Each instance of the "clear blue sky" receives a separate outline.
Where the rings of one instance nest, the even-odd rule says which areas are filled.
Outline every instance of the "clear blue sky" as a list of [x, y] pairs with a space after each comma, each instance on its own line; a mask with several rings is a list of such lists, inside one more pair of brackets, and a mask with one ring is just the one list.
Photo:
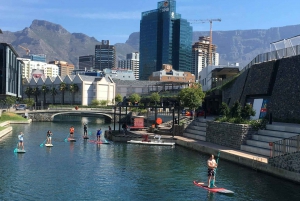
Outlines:
[[[100, 40], [109, 39], [112, 44], [125, 42], [131, 33], [139, 31], [139, 24], [141, 16], [141, 12], [154, 9], [157, 7], [158, 0], [0, 0], [0, 28], [4, 31], [19, 31], [30, 26], [34, 19], [45, 20], [61, 25], [70, 32], [83, 33]], [[300, 23], [299, 0], [219, 0], [212, 0], [208, 1], [198, 0], [177, 0], [177, 13], [181, 14], [183, 18], [190, 20], [203, 19], [214, 19], [219, 18], [223, 21], [213, 23], [213, 30], [235, 30], [258, 29], [265, 29], [289, 25], [295, 25]], [[194, 31], [209, 31], [209, 23], [192, 24]]]

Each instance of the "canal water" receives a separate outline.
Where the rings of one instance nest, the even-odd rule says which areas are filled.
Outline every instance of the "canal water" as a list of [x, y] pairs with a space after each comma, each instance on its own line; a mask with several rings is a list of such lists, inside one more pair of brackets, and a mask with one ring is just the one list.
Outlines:
[[[97, 145], [82, 139], [83, 129], [83, 123], [88, 123], [89, 135], [90, 139], [96, 139], [96, 130], [101, 127], [105, 131], [109, 125], [103, 123], [102, 119], [80, 117], [65, 117], [56, 122], [34, 122], [28, 125], [13, 125], [13, 132], [0, 139], [0, 200], [81, 200], [122, 201], [160, 200], [167, 201], [206, 200], [213, 201], [222, 200], [226, 201], [233, 200], [250, 201], [267, 201], [300, 200], [299, 185], [266, 175], [255, 171], [220, 159], [218, 168], [216, 185], [234, 191], [234, 195], [230, 196], [221, 194], [211, 193], [192, 184], [193, 180], [206, 181], [207, 170], [206, 165], [208, 155], [196, 152], [179, 146], [171, 147], [148, 146], [122, 143], [114, 143]], [[21, 130], [25, 133], [24, 142], [26, 153], [21, 155], [13, 152], [17, 143], [17, 135]], [[53, 134], [53, 148], [39, 146], [45, 140], [47, 130], [51, 130]], [[63, 141], [68, 136], [69, 126], [74, 126], [76, 142], [72, 143]]]

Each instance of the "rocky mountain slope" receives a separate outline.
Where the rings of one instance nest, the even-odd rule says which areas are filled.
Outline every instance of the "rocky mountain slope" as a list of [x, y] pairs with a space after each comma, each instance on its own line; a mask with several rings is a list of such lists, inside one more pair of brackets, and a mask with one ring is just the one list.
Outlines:
[[[20, 45], [29, 49], [32, 54], [47, 54], [47, 61], [54, 60], [63, 60], [72, 63], [78, 68], [78, 60], [79, 56], [94, 54], [94, 49], [95, 45], [101, 43], [93, 37], [89, 37], [83, 33], [70, 33], [60, 25], [42, 20], [34, 20], [30, 26], [25, 28], [21, 31], [13, 32], [5, 31], [0, 36], [0, 41], [10, 43], [22, 57], [27, 52], [18, 45]], [[289, 26], [266, 29], [267, 30], [246, 30], [224, 31], [213, 31], [213, 43], [219, 46], [217, 50], [220, 54], [221, 64], [234, 63], [240, 63], [241, 66], [245, 65], [254, 58], [257, 54], [268, 51], [270, 47], [270, 43], [279, 40], [299, 35], [300, 31], [300, 25], [292, 25], [294, 26]], [[125, 43], [116, 43], [117, 59], [124, 59], [127, 53], [138, 51], [139, 47], [139, 32], [133, 32]], [[199, 36], [208, 36], [210, 32], [193, 32], [193, 42], [197, 41]]]

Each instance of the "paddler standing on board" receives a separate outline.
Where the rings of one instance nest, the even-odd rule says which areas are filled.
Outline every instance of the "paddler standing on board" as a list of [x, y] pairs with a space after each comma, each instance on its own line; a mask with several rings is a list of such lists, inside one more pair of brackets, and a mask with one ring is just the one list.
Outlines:
[[213, 187], [217, 187], [215, 185], [215, 169], [217, 166], [217, 164], [214, 158], [214, 155], [210, 155], [212, 156], [207, 160], [208, 172], [208, 188], [212, 187], [211, 186], [210, 183], [213, 176], [214, 183], [213, 181]]
[[70, 138], [73, 138], [74, 132], [74, 127], [72, 125], [70, 128]]

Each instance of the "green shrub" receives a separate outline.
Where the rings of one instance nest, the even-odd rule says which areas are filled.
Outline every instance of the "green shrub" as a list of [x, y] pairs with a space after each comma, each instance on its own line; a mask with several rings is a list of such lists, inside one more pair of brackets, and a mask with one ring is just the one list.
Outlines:
[[233, 118], [239, 118], [241, 117], [241, 113], [242, 109], [241, 104], [237, 101], [236, 101], [230, 110], [231, 116]]
[[220, 109], [220, 113], [222, 116], [226, 116], [227, 118], [228, 114], [229, 116], [230, 110], [227, 104], [223, 102], [222, 103]]
[[255, 130], [262, 130], [266, 128], [266, 125], [268, 121], [267, 119], [260, 119], [256, 120], [251, 120], [250, 123], [251, 127]]
[[255, 116], [256, 112], [255, 112], [250, 104], [246, 104], [245, 106], [241, 111], [241, 117], [244, 119], [250, 119], [250, 116]]
[[96, 106], [100, 105], [100, 101], [96, 99], [94, 99], [92, 100], [90, 105], [92, 106]]

